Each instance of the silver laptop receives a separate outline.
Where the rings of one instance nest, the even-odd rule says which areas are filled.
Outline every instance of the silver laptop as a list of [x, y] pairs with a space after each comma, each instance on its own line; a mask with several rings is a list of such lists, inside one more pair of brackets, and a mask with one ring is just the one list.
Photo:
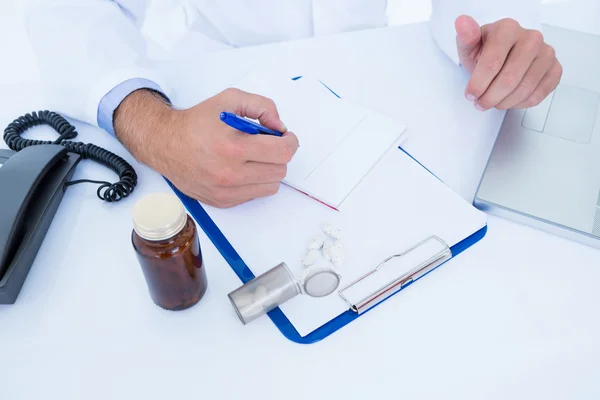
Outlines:
[[474, 205], [486, 212], [513, 220], [580, 242], [600, 248], [600, 36], [593, 35], [550, 26], [544, 26], [544, 34], [547, 42], [553, 46], [563, 67], [562, 81], [553, 93], [538, 106], [525, 110], [511, 110], [507, 113], [475, 196]]

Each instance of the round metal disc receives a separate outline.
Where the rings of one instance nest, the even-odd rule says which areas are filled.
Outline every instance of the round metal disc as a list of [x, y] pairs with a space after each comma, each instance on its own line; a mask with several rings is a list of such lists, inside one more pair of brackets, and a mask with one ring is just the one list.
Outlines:
[[306, 294], [312, 297], [323, 297], [331, 294], [337, 289], [340, 283], [340, 276], [334, 271], [330, 269], [319, 269], [308, 275], [304, 281], [303, 287]]

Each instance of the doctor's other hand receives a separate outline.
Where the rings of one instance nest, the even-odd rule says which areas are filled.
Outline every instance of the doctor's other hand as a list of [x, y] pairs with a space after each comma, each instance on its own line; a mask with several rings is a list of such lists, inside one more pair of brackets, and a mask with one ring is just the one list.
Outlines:
[[455, 23], [458, 55], [462, 65], [471, 75], [465, 93], [467, 100], [471, 101], [478, 110], [482, 111], [493, 108], [504, 110], [512, 108], [527, 108], [535, 106], [545, 99], [557, 86], [562, 76], [562, 67], [556, 57], [554, 49], [545, 42], [541, 32], [523, 28], [513, 19], [504, 19], [480, 27], [474, 19], [468, 16], [460, 16]]
[[[278, 192], [281, 180], [286, 176], [287, 166], [297, 151], [298, 141], [295, 135], [286, 129], [272, 100], [265, 97], [235, 89], [228, 89], [188, 109], [176, 110], [166, 103], [158, 94], [144, 89], [130, 93], [115, 111], [114, 124], [117, 137], [136, 159], [166, 177], [185, 194], [207, 204], [221, 208], [232, 207], [256, 198], [269, 196]], [[282, 137], [246, 134], [230, 127], [219, 119], [221, 111], [231, 112], [241, 116], [255, 119], [268, 128], [285, 132]]]

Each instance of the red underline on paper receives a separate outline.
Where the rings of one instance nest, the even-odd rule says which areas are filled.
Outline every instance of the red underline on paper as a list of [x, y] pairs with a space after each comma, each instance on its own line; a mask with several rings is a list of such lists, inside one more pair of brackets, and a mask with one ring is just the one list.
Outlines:
[[334, 210], [339, 212], [340, 211], [336, 208], [314, 197], [296, 188], [292, 187], [295, 190], [318, 202]]

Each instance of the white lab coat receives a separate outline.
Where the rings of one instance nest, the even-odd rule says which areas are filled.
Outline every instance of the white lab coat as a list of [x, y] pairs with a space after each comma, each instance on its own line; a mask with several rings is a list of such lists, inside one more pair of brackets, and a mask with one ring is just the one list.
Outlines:
[[[327, 35], [353, 30], [385, 26], [387, 22], [386, 9], [388, 0], [50, 0], [41, 0], [32, 4], [27, 21], [29, 37], [37, 58], [44, 90], [49, 107], [65, 115], [97, 126], [98, 105], [103, 96], [122, 81], [136, 77], [150, 79], [168, 91], [169, 85], [148, 63], [147, 45], [150, 43], [167, 50], [193, 34], [196, 46], [208, 51], [295, 39], [316, 35]], [[516, 18], [524, 27], [539, 28], [539, 0], [432, 0], [431, 31], [441, 50], [457, 63], [454, 21], [461, 14], [471, 15], [481, 24], [492, 22], [504, 17]]]

